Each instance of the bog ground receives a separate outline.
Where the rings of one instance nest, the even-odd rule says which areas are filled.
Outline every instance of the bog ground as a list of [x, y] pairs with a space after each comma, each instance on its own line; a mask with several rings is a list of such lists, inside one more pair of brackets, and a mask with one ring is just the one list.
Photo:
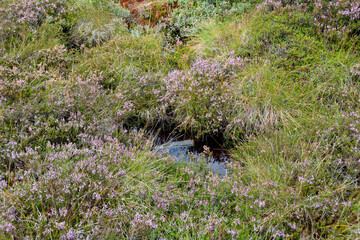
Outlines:
[[[0, 239], [356, 239], [360, 238], [360, 85], [360, 2], [352, 0], [236, 0], [228, 2], [219, 0], [137, 1], [95, 0], [2, 0], [0, 7]], [[159, 134], [165, 132], [170, 139], [183, 136], [177, 144], [208, 145], [198, 154], [188, 154], [185, 162], [170, 152], [158, 150]], [[214, 172], [210, 167], [214, 148], [226, 149], [229, 162], [226, 167], [230, 174], [225, 176]]]

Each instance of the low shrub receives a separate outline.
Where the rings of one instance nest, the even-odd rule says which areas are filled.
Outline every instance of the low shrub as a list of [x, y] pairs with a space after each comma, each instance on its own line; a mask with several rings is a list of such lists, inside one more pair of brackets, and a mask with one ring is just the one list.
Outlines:
[[[155, 26], [124, 26], [123, 21], [130, 13], [113, 0], [25, 1], [0, 0], [0, 36], [0, 48], [0, 239], [248, 239], [359, 239], [360, 134], [359, 92], [360, 69], [357, 48], [358, 4], [351, 1], [320, 1], [296, 0], [266, 1], [250, 0], [225, 2], [213, 1], [181, 2], [183, 7], [174, 11], [168, 25], [179, 23], [179, 28], [163, 32]], [[204, 152], [197, 156], [190, 154], [187, 160], [172, 156], [169, 152], [159, 150], [158, 141], [138, 129], [161, 125], [176, 128], [173, 132], [189, 134], [195, 140], [215, 139], [221, 144], [233, 147], [227, 176], [214, 175], [208, 164], [213, 161], [211, 149], [204, 145]], [[257, 3], [259, 7], [243, 17], [237, 15]], [[174, 45], [166, 41], [166, 32], [172, 38]], [[195, 32], [195, 40], [184, 42], [185, 38], [192, 37]], [[333, 35], [327, 26], [335, 27]]]
[[28, 0], [24, 1], [12, 1], [5, 4], [0, 9], [0, 37], [2, 41], [5, 41], [12, 37], [23, 37], [21, 32], [27, 31], [31, 31], [32, 33], [36, 33], [38, 28], [45, 22], [52, 23], [60, 23], [64, 22], [65, 16], [72, 10], [68, 8], [67, 2], [63, 0], [52, 0], [46, 1]]
[[273, 11], [281, 11], [285, 8], [296, 8], [301, 11], [302, 10], [310, 12], [312, 17], [311, 26], [317, 31], [317, 35], [331, 42], [332, 43], [341, 42], [349, 47], [358, 43], [354, 37], [359, 36], [360, 30], [360, 6], [359, 2], [347, 0], [335, 1], [320, 0], [314, 1], [277, 1], [267, 0], [258, 6], [258, 10]]
[[166, 29], [167, 35], [168, 40], [174, 43], [179, 40], [183, 41], [192, 37], [202, 27], [202, 23], [207, 21], [211, 19], [221, 20], [230, 16], [231, 15], [239, 15], [245, 12], [247, 8], [249, 8], [250, 4], [242, 3], [236, 3], [232, 4], [226, 1], [217, 2], [216, 4], [208, 1], [199, 1], [193, 4], [189, 3], [186, 1], [178, 1], [179, 8], [174, 9], [171, 13], [167, 23]]
[[256, 227], [261, 235], [276, 237], [287, 236], [293, 238], [299, 238], [303, 237], [318, 238], [339, 237], [347, 235], [356, 236], [356, 232], [351, 233], [351, 229], [341, 226], [356, 226], [359, 217], [357, 213], [359, 196], [356, 192], [359, 187], [359, 171], [358, 152], [359, 142], [357, 126], [359, 116], [357, 112], [352, 112], [339, 117], [319, 117], [317, 126], [313, 128], [305, 127], [288, 129], [257, 138], [251, 137], [235, 152], [234, 157], [240, 161], [234, 164], [238, 172], [238, 178], [251, 183], [259, 184], [255, 189], [254, 196], [262, 195], [266, 200], [267, 213], [255, 222]]
[[233, 86], [232, 80], [235, 76], [237, 71], [240, 71], [244, 66], [244, 60], [240, 58], [233, 58], [231, 57], [223, 61], [205, 60], [199, 59], [195, 60], [191, 67], [188, 71], [175, 71], [169, 74], [164, 80], [164, 87], [162, 91], [165, 95], [160, 97], [160, 107], [164, 113], [172, 114], [176, 117], [176, 121], [180, 124], [182, 128], [189, 129], [193, 132], [197, 132], [199, 136], [208, 133], [215, 133], [223, 131], [231, 118], [235, 102], [232, 93]]

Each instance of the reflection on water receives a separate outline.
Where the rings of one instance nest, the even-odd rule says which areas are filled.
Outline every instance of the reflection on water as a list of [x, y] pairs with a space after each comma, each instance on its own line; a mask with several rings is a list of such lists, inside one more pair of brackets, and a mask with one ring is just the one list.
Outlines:
[[[196, 143], [191, 139], [180, 140], [182, 138], [174, 138], [170, 137], [158, 136], [156, 140], [157, 150], [161, 152], [168, 152], [172, 156], [176, 158], [180, 162], [184, 161], [187, 163], [191, 160], [190, 154], [196, 157], [199, 161], [203, 161], [204, 158], [201, 158], [201, 153], [204, 152], [204, 144], [206, 148], [207, 147], [204, 143]], [[231, 161], [227, 151], [223, 149], [214, 147], [210, 145], [209, 149], [211, 153], [211, 158], [207, 157], [207, 162], [208, 166], [212, 169], [214, 173], [218, 174], [221, 176], [225, 176], [230, 173], [226, 166], [227, 162]]]

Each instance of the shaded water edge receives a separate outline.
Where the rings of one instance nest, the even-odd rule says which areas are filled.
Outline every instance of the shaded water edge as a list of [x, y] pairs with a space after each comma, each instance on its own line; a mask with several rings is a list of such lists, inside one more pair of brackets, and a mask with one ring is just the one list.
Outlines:
[[199, 163], [202, 161], [206, 161], [207, 166], [216, 174], [223, 177], [229, 174], [230, 172], [227, 168], [227, 163], [232, 161], [229, 154], [229, 150], [223, 147], [223, 144], [221, 138], [207, 138], [204, 140], [198, 140], [194, 139], [191, 135], [185, 132], [175, 131], [168, 131], [164, 129], [161, 129], [156, 132], [152, 131], [151, 136], [155, 138], [155, 150], [161, 153], [167, 153], [178, 161], [188, 163], [194, 159]]

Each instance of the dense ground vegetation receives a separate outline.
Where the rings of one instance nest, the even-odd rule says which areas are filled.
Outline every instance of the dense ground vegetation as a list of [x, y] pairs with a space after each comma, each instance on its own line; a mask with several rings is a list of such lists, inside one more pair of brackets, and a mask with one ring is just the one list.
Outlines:
[[[360, 48], [360, 2], [351, 0], [277, 0], [187, 1], [47, 0], [2, 0], [0, 7], [0, 239], [353, 239], [360, 238]], [[153, 138], [144, 130], [163, 127], [190, 132], [195, 139], [217, 138], [230, 148], [233, 161], [227, 165], [232, 173], [223, 178], [211, 172], [204, 162], [211, 154], [205, 149], [203, 162], [181, 164], [169, 154], [155, 152]]]

